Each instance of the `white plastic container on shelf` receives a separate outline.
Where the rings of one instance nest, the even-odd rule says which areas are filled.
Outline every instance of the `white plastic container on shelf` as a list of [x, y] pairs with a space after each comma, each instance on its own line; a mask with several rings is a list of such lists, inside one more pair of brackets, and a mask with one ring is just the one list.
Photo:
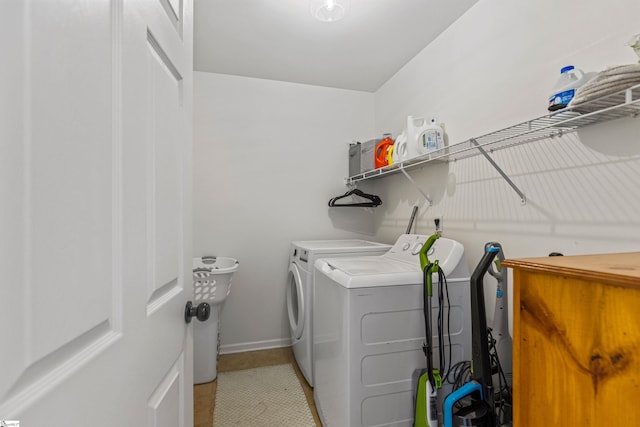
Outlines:
[[394, 147], [392, 155], [393, 163], [399, 163], [407, 159], [408, 159], [407, 139], [407, 135], [404, 130], [396, 139], [394, 143]]
[[444, 148], [444, 131], [442, 127], [436, 123], [436, 119], [432, 118], [431, 122], [423, 132], [418, 137], [420, 146], [419, 150], [423, 154], [429, 153], [439, 149]]
[[217, 359], [219, 347], [218, 337], [219, 333], [219, 317], [223, 304], [230, 292], [231, 282], [233, 273], [239, 268], [239, 263], [235, 258], [206, 256], [193, 259], [193, 266], [194, 306], [206, 301], [211, 307], [211, 313], [208, 320], [201, 322], [194, 322], [194, 384], [208, 383], [217, 377]]
[[407, 159], [409, 159], [426, 153], [422, 145], [421, 136], [428, 128], [429, 124], [424, 118], [420, 117], [408, 116], [407, 121]]
[[569, 65], [562, 68], [560, 77], [556, 83], [549, 98], [548, 109], [550, 111], [555, 111], [566, 107], [573, 98], [575, 94], [575, 90], [584, 84], [588, 79], [583, 71], [571, 65]]

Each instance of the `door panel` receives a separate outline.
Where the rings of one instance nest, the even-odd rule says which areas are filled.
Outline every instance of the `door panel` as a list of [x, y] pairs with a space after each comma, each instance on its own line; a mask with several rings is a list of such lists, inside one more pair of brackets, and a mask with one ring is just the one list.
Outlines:
[[185, 385], [183, 380], [184, 374], [184, 358], [180, 357], [176, 364], [173, 365], [167, 374], [161, 381], [158, 387], [152, 394], [148, 402], [148, 427], [185, 427], [183, 412], [185, 408], [184, 404], [185, 398]]
[[[112, 216], [112, 200], [115, 194], [113, 149], [115, 142], [111, 125], [112, 105], [112, 44], [110, 5], [104, 2], [86, 2], [79, 13], [94, 16], [91, 22], [64, 19], [65, 10], [50, 2], [25, 2], [22, 6], [10, 5], [11, 19], [21, 22], [22, 26], [11, 30], [20, 34], [16, 57], [10, 62], [22, 78], [3, 82], [21, 89], [12, 98], [20, 105], [3, 116], [3, 127], [15, 130], [9, 139], [3, 139], [3, 146], [13, 146], [3, 158], [3, 200], [15, 202], [7, 204], [1, 223], [2, 235], [11, 237], [3, 248], [3, 272], [8, 272], [11, 279], [2, 285], [2, 342], [11, 344], [11, 356], [3, 359], [0, 371], [0, 395], [10, 408], [19, 408], [78, 370], [88, 360], [116, 340], [121, 322], [114, 302], [119, 301], [117, 279], [113, 271], [113, 253], [118, 224]], [[75, 63], [71, 73], [64, 59], [77, 55], [84, 59]]]
[[169, 20], [174, 27], [178, 33], [181, 38], [182, 36], [182, 28], [183, 12], [183, 0], [158, 0], [164, 9]]
[[150, 302], [167, 293], [177, 286], [179, 269], [179, 244], [181, 212], [180, 190], [183, 186], [180, 145], [175, 142], [179, 140], [181, 130], [180, 111], [182, 104], [182, 77], [173, 62], [149, 31], [147, 34], [149, 63], [147, 80], [149, 97], [149, 104], [147, 122], [150, 126], [148, 154], [150, 175], [148, 192], [150, 196], [147, 207], [151, 234], [149, 240], [150, 246], [151, 276]]
[[144, 0], [132, 2], [120, 0], [8, 0], [0, 17], [0, 43], [8, 75], [0, 81], [0, 196], [5, 202], [0, 210], [0, 270], [3, 274], [0, 290], [0, 339], [3, 349], [0, 367], [0, 419], [19, 419], [26, 425], [107, 427], [113, 425], [186, 426], [192, 425], [192, 329], [183, 322], [185, 302], [191, 298], [191, 174], [192, 2], [187, 0]]

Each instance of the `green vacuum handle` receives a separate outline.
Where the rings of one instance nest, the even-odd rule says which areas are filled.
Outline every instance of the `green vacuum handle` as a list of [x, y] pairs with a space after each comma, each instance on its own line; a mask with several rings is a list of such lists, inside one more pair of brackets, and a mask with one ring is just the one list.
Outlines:
[[[440, 236], [439, 234], [435, 233], [429, 237], [420, 250], [419, 255], [420, 262], [422, 272], [430, 263], [427, 253], [435, 242]], [[433, 266], [430, 270], [427, 275], [427, 284], [426, 282], [428, 296], [432, 296], [433, 292], [432, 273], [438, 273], [438, 260], [434, 260]]]
[[421, 270], [424, 270], [425, 267], [430, 264], [427, 253], [435, 242], [441, 236], [436, 233], [429, 237], [420, 250], [419, 255]]

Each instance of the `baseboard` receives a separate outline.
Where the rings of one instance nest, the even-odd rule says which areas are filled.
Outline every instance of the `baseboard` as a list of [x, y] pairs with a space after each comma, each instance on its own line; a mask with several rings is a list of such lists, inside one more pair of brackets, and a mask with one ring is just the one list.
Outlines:
[[280, 338], [282, 339], [269, 340], [252, 342], [233, 344], [221, 345], [219, 353], [222, 354], [230, 354], [251, 351], [263, 350], [277, 348], [286, 347], [291, 346], [291, 338]]

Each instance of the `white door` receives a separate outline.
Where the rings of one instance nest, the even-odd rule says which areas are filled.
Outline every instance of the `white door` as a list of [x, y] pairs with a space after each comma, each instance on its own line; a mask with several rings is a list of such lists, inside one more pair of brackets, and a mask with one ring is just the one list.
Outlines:
[[0, 50], [2, 57], [0, 87], [0, 419], [20, 420], [22, 427], [192, 426], [192, 330], [184, 321], [184, 307], [191, 294], [191, 181], [192, 0], [7, 0], [0, 6]]

